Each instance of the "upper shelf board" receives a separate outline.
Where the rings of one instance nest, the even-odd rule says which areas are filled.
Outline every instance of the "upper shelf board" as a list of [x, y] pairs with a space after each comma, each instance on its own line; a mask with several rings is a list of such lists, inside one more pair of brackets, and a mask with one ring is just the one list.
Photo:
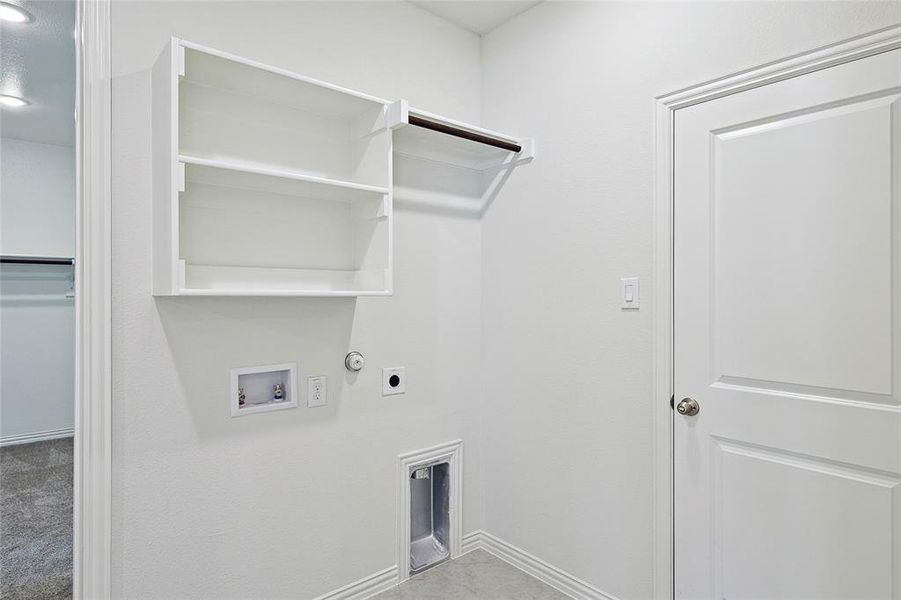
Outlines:
[[[530, 138], [521, 138], [475, 126], [421, 110], [409, 107], [406, 101], [400, 100], [388, 106], [388, 126], [394, 130], [394, 153], [443, 162], [480, 171], [509, 166], [534, 158], [534, 141]], [[485, 139], [487, 143], [413, 124], [411, 121], [421, 120], [432, 124], [439, 129], [456, 130], [464, 134], [470, 134], [474, 137]], [[509, 147], [520, 147], [519, 151], [497, 147], [492, 143]]]
[[179, 71], [184, 81], [226, 91], [253, 101], [265, 100], [274, 104], [294, 108], [301, 108], [322, 116], [352, 117], [379, 106], [387, 106], [389, 102], [382, 99], [237, 56], [181, 40], [176, 40], [179, 51]]

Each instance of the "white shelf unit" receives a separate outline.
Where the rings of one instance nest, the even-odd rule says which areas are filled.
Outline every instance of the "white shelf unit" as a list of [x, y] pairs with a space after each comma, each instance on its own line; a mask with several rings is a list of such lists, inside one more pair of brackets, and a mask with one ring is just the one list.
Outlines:
[[394, 198], [451, 207], [470, 208], [481, 214], [514, 167], [531, 161], [535, 155], [535, 140], [497, 132], [410, 107], [403, 99], [389, 105], [388, 122], [394, 133]]
[[173, 38], [153, 68], [153, 274], [154, 295], [344, 296], [392, 294], [392, 133], [388, 126], [386, 101]]

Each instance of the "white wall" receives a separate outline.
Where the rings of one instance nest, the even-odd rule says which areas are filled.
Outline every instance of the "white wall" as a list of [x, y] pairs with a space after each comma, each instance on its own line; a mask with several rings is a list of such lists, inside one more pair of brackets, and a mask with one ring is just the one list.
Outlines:
[[[113, 594], [119, 598], [310, 598], [395, 564], [395, 475], [397, 454], [460, 437], [465, 442], [463, 531], [479, 529], [477, 398], [471, 378], [480, 366], [480, 222], [426, 211], [408, 203], [396, 209], [396, 290], [393, 298], [336, 299], [236, 298], [153, 299], [150, 290], [151, 211], [149, 69], [170, 34], [387, 98], [408, 98], [414, 105], [469, 121], [479, 119], [479, 39], [407, 3], [120, 2], [113, 5], [113, 523]], [[298, 361], [301, 389], [310, 374], [329, 377], [329, 407], [288, 410], [232, 419], [229, 412], [228, 370], [234, 366]], [[407, 395], [381, 398], [380, 375], [384, 366], [407, 366]], [[342, 359], [350, 348], [363, 352], [369, 362], [358, 378], [346, 377]]]
[[0, 443], [17, 443], [37, 439], [43, 436], [60, 436], [72, 433], [74, 410], [74, 300], [65, 296], [72, 287], [72, 268], [67, 266], [4, 265], [0, 269]]
[[0, 141], [0, 170], [3, 174], [0, 192], [0, 254], [42, 255], [70, 257], [74, 254], [75, 216], [75, 147], [43, 144], [3, 137]]
[[[72, 284], [72, 268], [63, 266], [4, 265], [0, 270], [0, 443], [19, 441], [25, 436], [70, 430], [73, 425], [74, 373], [74, 323], [73, 300], [65, 297]], [[2, 137], [0, 146], [0, 254], [42, 255], [72, 257], [74, 250], [75, 176], [75, 153], [73, 147], [42, 144]]]
[[[395, 563], [395, 454], [458, 437], [466, 440], [464, 531], [483, 528], [622, 598], [648, 597], [651, 589], [652, 513], [651, 281], [653, 96], [899, 21], [898, 3], [543, 3], [480, 40], [405, 3], [121, 2], [113, 6], [114, 399], [113, 582], [115, 597], [313, 597]], [[149, 68], [170, 33], [387, 98], [404, 98], [425, 109], [537, 137], [540, 158], [515, 172], [481, 223], [404, 203], [396, 209], [396, 293], [392, 299], [153, 299], [150, 294], [150, 189]], [[230, 419], [228, 408], [228, 368], [236, 366], [298, 360], [301, 388], [310, 374], [329, 375], [329, 406]], [[624, 313], [618, 307], [619, 277], [641, 275], [645, 302], [640, 312]], [[405, 364], [409, 379], [406, 397], [380, 398], [380, 368]], [[341, 361], [349, 348], [366, 353], [369, 364], [358, 378], [346, 377]], [[483, 373], [482, 393], [471, 383]]]
[[[618, 597], [647, 599], [652, 591], [652, 401], [669, 402], [652, 396], [651, 307], [654, 97], [675, 90], [901, 21], [901, 3], [633, 3], [545, 2], [486, 36], [483, 42], [483, 125], [536, 137], [539, 157], [511, 177], [483, 221], [483, 312], [486, 391], [483, 415], [483, 528]], [[636, 313], [619, 309], [619, 278], [634, 275], [642, 277], [642, 309]]]

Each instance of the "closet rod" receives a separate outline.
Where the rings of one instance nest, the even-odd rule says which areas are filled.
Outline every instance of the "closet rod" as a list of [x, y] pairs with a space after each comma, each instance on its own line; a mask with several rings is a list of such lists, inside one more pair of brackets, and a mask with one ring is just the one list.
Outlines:
[[411, 114], [408, 115], [408, 124], [432, 130], [438, 132], [466, 139], [499, 148], [509, 151], [518, 153], [522, 151], [522, 146], [508, 141], [499, 139], [476, 133], [460, 128], [455, 127]]
[[71, 258], [57, 257], [35, 256], [5, 255], [0, 255], [0, 263], [5, 264], [34, 264], [57, 265], [73, 265], [75, 260]]

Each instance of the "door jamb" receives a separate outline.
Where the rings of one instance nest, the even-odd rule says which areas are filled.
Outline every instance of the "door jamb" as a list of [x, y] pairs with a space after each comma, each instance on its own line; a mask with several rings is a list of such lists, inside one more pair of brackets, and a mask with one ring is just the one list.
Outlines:
[[111, 595], [111, 312], [111, 73], [110, 0], [77, 0], [76, 31], [76, 177], [75, 312], [76, 316], [74, 478], [73, 511], [73, 599], [78, 600], [107, 600]]
[[673, 205], [674, 201], [673, 168], [674, 115], [676, 110], [722, 97], [896, 49], [901, 48], [901, 23], [866, 34], [657, 97], [655, 103], [654, 285], [652, 295], [653, 309], [654, 394], [654, 566], [653, 571], [654, 599], [674, 598], [674, 575], [673, 412], [669, 402], [673, 392]]

